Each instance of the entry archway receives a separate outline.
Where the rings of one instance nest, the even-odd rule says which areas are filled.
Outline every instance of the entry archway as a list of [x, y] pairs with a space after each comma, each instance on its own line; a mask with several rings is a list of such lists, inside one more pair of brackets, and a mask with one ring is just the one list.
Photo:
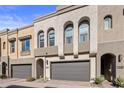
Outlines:
[[2, 62], [2, 75], [6, 75], [6, 67], [8, 65], [4, 62]]
[[110, 53], [107, 53], [101, 56], [101, 75], [104, 75], [105, 79], [109, 81], [113, 81], [116, 77], [116, 56], [115, 55]]
[[36, 64], [37, 74], [37, 78], [39, 78], [44, 76], [44, 63], [43, 59], [38, 59]]

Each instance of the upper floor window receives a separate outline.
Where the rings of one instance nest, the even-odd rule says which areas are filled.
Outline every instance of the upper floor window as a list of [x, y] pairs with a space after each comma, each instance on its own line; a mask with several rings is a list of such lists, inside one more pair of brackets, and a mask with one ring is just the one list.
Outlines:
[[81, 22], [79, 26], [79, 42], [81, 43], [85, 42], [89, 40], [89, 27], [90, 29], [89, 25], [89, 21], [85, 20]]
[[26, 51], [30, 51], [30, 39], [26, 39], [22, 41], [22, 52]]
[[3, 49], [5, 49], [6, 45], [5, 41], [4, 43], [3, 41]]
[[112, 28], [112, 16], [109, 15], [109, 16], [104, 17], [104, 30], [107, 30]]
[[44, 32], [42, 30], [38, 35], [38, 46], [39, 48], [44, 47]]
[[66, 26], [65, 31], [65, 44], [69, 44], [73, 43], [73, 26], [74, 25], [70, 24]]
[[55, 36], [54, 29], [50, 29], [52, 30], [49, 30], [48, 35], [48, 46], [54, 46], [55, 44]]
[[10, 42], [10, 53], [14, 53], [15, 51], [15, 41], [11, 41], [13, 42]]

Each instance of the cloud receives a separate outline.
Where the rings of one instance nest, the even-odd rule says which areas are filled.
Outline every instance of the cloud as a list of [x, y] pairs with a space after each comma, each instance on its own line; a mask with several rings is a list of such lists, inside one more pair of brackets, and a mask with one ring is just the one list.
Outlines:
[[28, 24], [30, 24], [24, 20], [25, 18], [19, 16], [14, 14], [11, 15], [9, 14], [5, 15], [0, 15], [0, 27], [1, 31], [3, 29], [9, 28], [10, 29], [18, 28]]
[[0, 5], [0, 12], [1, 10], [0, 19], [0, 30], [5, 29], [7, 28], [12, 29], [18, 28], [28, 24], [30, 23], [25, 19], [27, 19], [24, 15], [23, 17], [16, 14], [17, 13], [12, 11], [17, 11], [17, 8], [19, 8], [19, 6], [12, 5], [14, 6], [10, 5], [9, 6], [5, 5]]

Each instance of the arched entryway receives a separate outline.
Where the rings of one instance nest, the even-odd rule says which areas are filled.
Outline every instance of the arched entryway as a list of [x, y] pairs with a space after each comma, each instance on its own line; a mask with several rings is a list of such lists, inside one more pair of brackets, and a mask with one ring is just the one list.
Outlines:
[[6, 67], [7, 65], [4, 61], [2, 64], [2, 75], [6, 75]]
[[37, 78], [43, 77], [44, 75], [44, 63], [42, 59], [38, 59], [37, 62], [36, 66], [37, 72]]
[[116, 56], [113, 54], [108, 53], [101, 56], [101, 75], [104, 75], [105, 79], [109, 81], [113, 81], [115, 79], [116, 75]]

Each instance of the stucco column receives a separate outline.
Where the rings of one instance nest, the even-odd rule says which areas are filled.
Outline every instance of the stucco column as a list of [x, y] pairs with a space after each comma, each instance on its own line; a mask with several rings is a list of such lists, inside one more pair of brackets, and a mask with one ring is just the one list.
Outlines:
[[[58, 40], [57, 38], [58, 42], [58, 53], [59, 57], [62, 57], [63, 59], [64, 55], [64, 40], [63, 42], [64, 36], [64, 30], [62, 26], [61, 25], [57, 33], [57, 36]], [[59, 27], [59, 26], [58, 25], [58, 27]]]
[[79, 42], [78, 33], [78, 22], [75, 22], [74, 24], [74, 28], [73, 41], [73, 49], [74, 57], [78, 57], [78, 40]]
[[90, 82], [93, 82], [96, 76], [96, 58], [95, 57], [91, 57], [90, 60]]
[[47, 47], [47, 31], [44, 31], [44, 47]]
[[37, 25], [34, 24], [34, 49], [38, 48], [38, 33], [39, 29], [38, 29]]
[[95, 14], [89, 18], [91, 19], [90, 22], [90, 54], [93, 55], [97, 53], [97, 13], [93, 13]]
[[36, 67], [37, 69], [36, 65], [37, 61], [36, 63], [37, 59], [35, 57], [34, 61], [35, 60], [32, 64], [32, 77], [37, 78], [37, 77], [36, 73], [37, 75], [36, 71]]

